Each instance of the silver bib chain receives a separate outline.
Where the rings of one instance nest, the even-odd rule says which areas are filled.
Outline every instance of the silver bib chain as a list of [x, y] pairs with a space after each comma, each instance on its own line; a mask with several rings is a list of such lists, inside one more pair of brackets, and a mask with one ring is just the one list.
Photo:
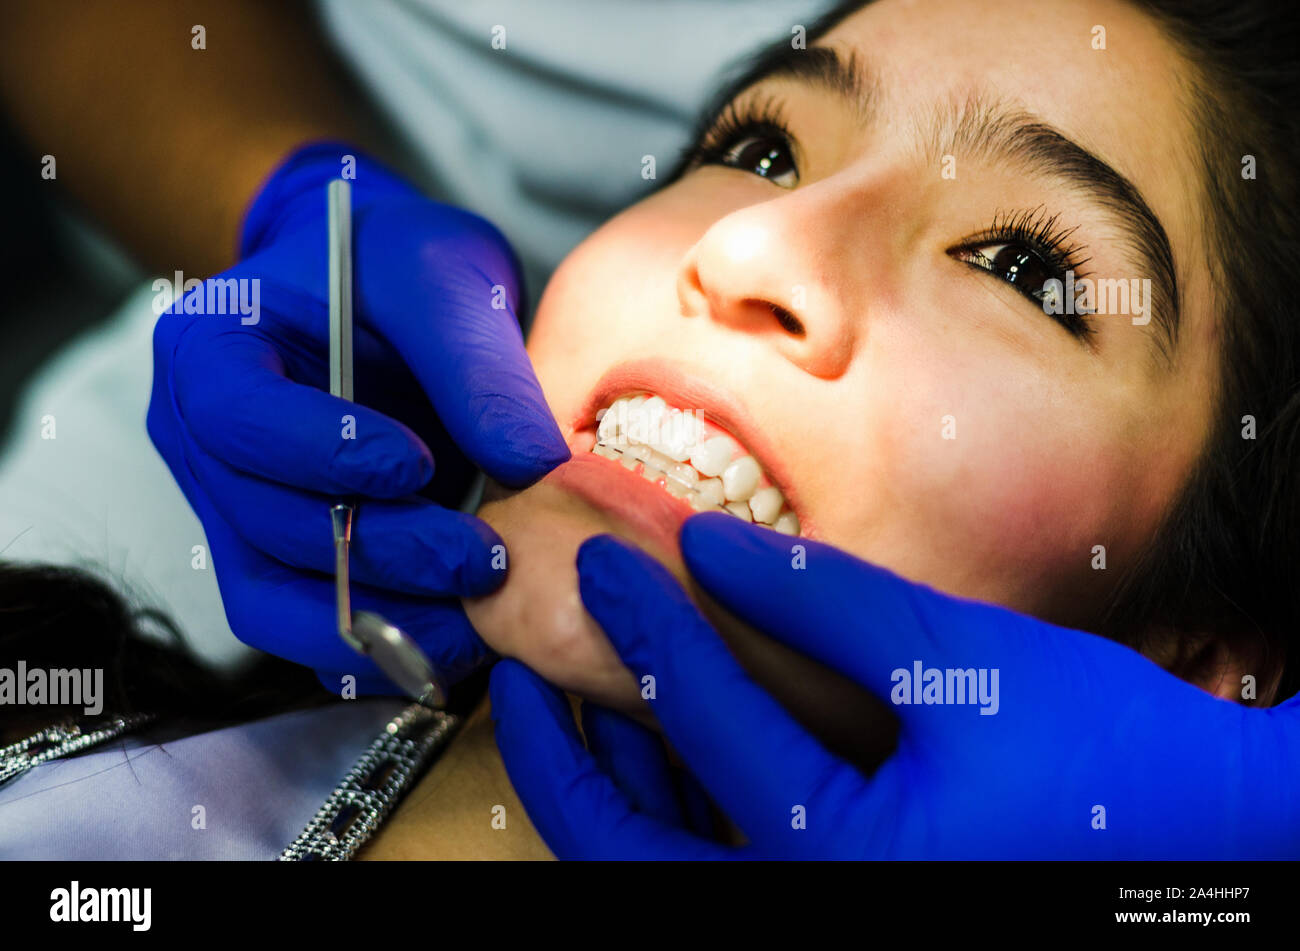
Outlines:
[[295, 840], [280, 856], [280, 861], [348, 861], [367, 842], [410, 788], [424, 773], [454, 734], [461, 721], [460, 717], [431, 709], [420, 704], [412, 704], [386, 725], [383, 731], [356, 763]]
[[137, 713], [111, 718], [97, 729], [85, 729], [74, 719], [47, 727], [15, 743], [0, 749], [0, 787], [18, 777], [37, 765], [90, 748], [122, 735], [156, 719], [153, 714]]
[[[462, 722], [460, 717], [413, 703], [385, 725], [382, 733], [372, 742], [295, 840], [278, 856], [280, 861], [349, 861], [376, 831], [398, 803], [443, 750]], [[0, 750], [0, 787], [43, 763], [97, 746], [158, 719], [154, 714], [138, 713], [113, 717], [95, 729], [87, 729], [73, 719], [47, 727]]]

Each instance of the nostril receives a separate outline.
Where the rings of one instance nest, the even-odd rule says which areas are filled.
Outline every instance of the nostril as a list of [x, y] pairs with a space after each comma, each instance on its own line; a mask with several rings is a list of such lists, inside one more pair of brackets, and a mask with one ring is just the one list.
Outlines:
[[794, 336], [803, 337], [806, 331], [802, 322], [789, 311], [777, 304], [770, 302], [765, 302], [783, 329]]

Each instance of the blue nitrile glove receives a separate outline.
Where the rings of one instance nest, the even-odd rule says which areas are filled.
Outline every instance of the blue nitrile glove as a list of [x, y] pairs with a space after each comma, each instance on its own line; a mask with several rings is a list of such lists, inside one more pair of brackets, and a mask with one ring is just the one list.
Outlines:
[[[996, 714], [981, 714], [981, 704], [894, 705], [901, 722], [898, 750], [869, 778], [828, 752], [749, 679], [668, 573], [649, 557], [605, 535], [585, 542], [577, 556], [582, 598], [635, 675], [656, 677], [652, 706], [669, 742], [750, 843], [741, 849], [728, 849], [685, 831], [662, 811], [639, 810], [623, 791], [650, 775], [662, 751], [642, 741], [614, 768], [585, 750], [559, 694], [521, 665], [505, 660], [493, 672], [491, 691], [497, 739], [512, 781], [539, 832], [560, 858], [1106, 858], [1149, 859], [1300, 858], [1300, 697], [1272, 709], [1253, 709], [1215, 698], [1113, 641], [1033, 620], [1003, 609], [941, 595], [821, 544], [790, 538], [718, 513], [688, 519], [681, 544], [691, 574], [721, 603], [752, 625], [852, 678], [887, 703], [912, 667], [999, 670]], [[806, 549], [806, 569], [793, 568], [792, 545]]]
[[[392, 172], [344, 145], [314, 145], [294, 153], [274, 174], [249, 207], [238, 264], [218, 278], [261, 282], [245, 284], [245, 312], [224, 315], [184, 313], [185, 306], [209, 307], [204, 289], [194, 291], [160, 317], [154, 333], [155, 372], [147, 430], [205, 528], [231, 629], [245, 643], [316, 669], [324, 684], [338, 690], [342, 673], [354, 673], [363, 691], [396, 692], [371, 661], [354, 653], [337, 635], [330, 503], [344, 495], [361, 501], [354, 523], [351, 565], [354, 609], [376, 611], [414, 637], [451, 683], [469, 671], [487, 653], [454, 598], [488, 593], [504, 579], [501, 540], [483, 521], [441, 506], [461, 500], [474, 474], [467, 458], [505, 485], [526, 485], [569, 456], [524, 351], [517, 315], [522, 305], [519, 267], [506, 240], [484, 219], [425, 198]], [[327, 183], [351, 168], [352, 161], [355, 404], [329, 396]], [[218, 285], [212, 309], [220, 309], [226, 285]]]

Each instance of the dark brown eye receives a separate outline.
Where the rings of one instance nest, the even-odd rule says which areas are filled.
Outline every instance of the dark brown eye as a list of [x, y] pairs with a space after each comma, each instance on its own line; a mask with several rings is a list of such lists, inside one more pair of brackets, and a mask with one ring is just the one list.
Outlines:
[[1033, 211], [999, 212], [989, 229], [947, 250], [948, 255], [982, 272], [993, 275], [1058, 323], [1072, 336], [1086, 343], [1095, 330], [1087, 315], [1088, 311], [1076, 312], [1073, 300], [1067, 300], [1075, 273], [1090, 259], [1082, 254], [1086, 247], [1070, 240], [1076, 228], [1058, 227], [1059, 215], [1047, 213], [1041, 206]]
[[985, 255], [989, 262], [988, 268], [1006, 281], [1024, 290], [1041, 292], [1046, 284], [1054, 275], [1052, 268], [1031, 251], [1013, 244], [1006, 244], [997, 248], [992, 255]]
[[1048, 313], [1072, 335], [1080, 339], [1085, 339], [1094, 331], [1086, 318], [1067, 306], [1064, 296], [1065, 274], [1062, 268], [1046, 260], [1043, 255], [1019, 242], [984, 242], [948, 252], [957, 259], [994, 275], [1014, 288], [1019, 293]]
[[783, 187], [792, 187], [797, 183], [798, 173], [789, 145], [782, 136], [771, 133], [757, 133], [744, 136], [724, 151], [722, 160], [725, 165], [745, 170], [770, 180]]
[[1048, 286], [1053, 279], [1063, 283], [1064, 277], [1057, 268], [1043, 259], [1039, 254], [1019, 243], [989, 243], [962, 249], [955, 256], [962, 260], [988, 271], [1014, 287], [1023, 295], [1036, 302], [1042, 303], [1045, 296], [1054, 292]]

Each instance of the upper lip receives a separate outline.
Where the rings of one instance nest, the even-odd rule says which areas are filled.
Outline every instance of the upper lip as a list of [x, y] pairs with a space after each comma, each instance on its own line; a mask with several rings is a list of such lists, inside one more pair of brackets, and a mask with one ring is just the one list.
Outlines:
[[759, 428], [742, 402], [731, 393], [672, 362], [661, 358], [630, 361], [612, 367], [598, 381], [570, 425], [574, 432], [596, 429], [596, 411], [608, 407], [618, 398], [641, 390], [659, 395], [671, 406], [685, 410], [701, 410], [706, 420], [733, 435], [759, 463], [800, 521], [801, 534], [808, 535], [808, 524], [796, 490], [792, 487], [783, 459], [778, 456], [766, 434]]

